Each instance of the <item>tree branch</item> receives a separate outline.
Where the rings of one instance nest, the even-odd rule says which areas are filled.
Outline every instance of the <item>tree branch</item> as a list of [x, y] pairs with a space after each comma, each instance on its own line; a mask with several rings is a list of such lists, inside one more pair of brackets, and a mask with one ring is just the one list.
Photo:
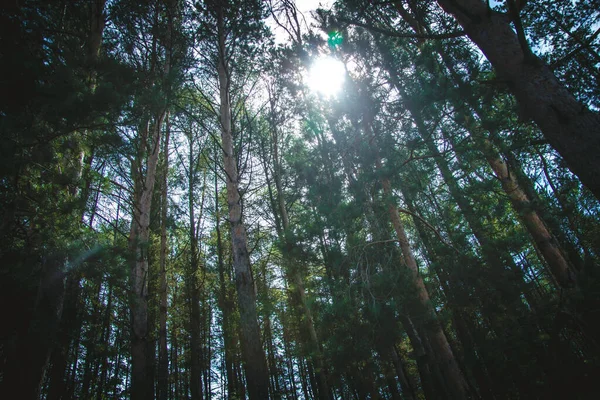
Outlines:
[[398, 212], [401, 212], [410, 215], [415, 218], [416, 218], [420, 221], [428, 228], [434, 232], [441, 242], [451, 248], [457, 253], [459, 253], [459, 251], [450, 243], [446, 242], [446, 241], [442, 236], [439, 231], [424, 219], [424, 218], [417, 214], [412, 212], [409, 210], [398, 207], [397, 208]]
[[456, 38], [461, 37], [466, 35], [465, 31], [460, 31], [438, 34], [408, 34], [387, 30], [363, 23], [356, 21], [349, 20], [344, 18], [338, 18], [338, 21], [346, 23], [350, 25], [358, 26], [373, 32], [379, 33], [389, 37], [404, 38], [431, 39], [435, 40]]

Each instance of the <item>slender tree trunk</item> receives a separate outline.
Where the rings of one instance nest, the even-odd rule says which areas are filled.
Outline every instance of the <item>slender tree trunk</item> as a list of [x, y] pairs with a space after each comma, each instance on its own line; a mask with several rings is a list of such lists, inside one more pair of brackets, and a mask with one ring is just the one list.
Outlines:
[[168, 206], [168, 180], [169, 158], [169, 146], [170, 130], [169, 115], [167, 112], [166, 121], [166, 127], [163, 152], [163, 163], [161, 201], [161, 228], [160, 251], [160, 291], [159, 326], [159, 357], [158, 380], [158, 400], [167, 400], [168, 394], [168, 389], [169, 365], [167, 343], [167, 300], [168, 296], [167, 289], [167, 272], [166, 268], [167, 260], [167, 228]]
[[497, 72], [499, 81], [506, 84], [516, 97], [521, 107], [523, 117], [533, 119], [540, 128], [547, 140], [562, 156], [571, 170], [580, 178], [581, 182], [593, 192], [596, 197], [600, 199], [600, 166], [597, 162], [597, 156], [600, 152], [600, 115], [591, 111], [580, 103], [575, 98], [555, 76], [549, 67], [541, 60], [533, 55], [526, 42], [524, 35], [519, 37], [511, 25], [512, 16], [489, 9], [486, 2], [479, 0], [438, 0], [438, 4], [447, 12], [453, 15], [472, 41], [480, 48]]
[[93, 391], [93, 385], [97, 378], [96, 374], [93, 372], [94, 367], [98, 360], [97, 343], [102, 339], [99, 335], [101, 331], [100, 321], [101, 313], [100, 307], [102, 306], [102, 295], [103, 283], [99, 283], [94, 298], [91, 302], [93, 304], [90, 319], [90, 324], [85, 336], [86, 336], [86, 345], [84, 373], [82, 387], [82, 393], [89, 393]]
[[[131, 400], [145, 400], [153, 396], [153, 391], [149, 383], [152, 379], [148, 375], [148, 366], [149, 360], [147, 352], [148, 336], [148, 255], [150, 214], [153, 190], [156, 179], [156, 174], [160, 145], [160, 135], [165, 114], [163, 112], [155, 119], [151, 144], [151, 150], [147, 160], [146, 177], [137, 176], [139, 193], [135, 196], [134, 209], [129, 240], [130, 248], [132, 253], [130, 285], [131, 285], [130, 302], [132, 331], [131, 336]], [[146, 142], [142, 140], [140, 145], [145, 146]]]
[[189, 149], [188, 191], [189, 225], [190, 257], [190, 263], [188, 273], [186, 279], [186, 285], [188, 289], [190, 305], [190, 355], [191, 359], [190, 378], [190, 385], [192, 400], [198, 400], [202, 399], [202, 361], [203, 357], [202, 352], [201, 324], [200, 293], [198, 278], [199, 264], [198, 239], [196, 228], [194, 193], [195, 181], [195, 162], [196, 158], [193, 152], [193, 137], [190, 132], [189, 141]]
[[233, 359], [234, 343], [232, 339], [232, 330], [230, 322], [232, 313], [229, 296], [225, 280], [225, 267], [223, 257], [223, 246], [220, 226], [219, 197], [217, 169], [215, 165], [215, 212], [216, 224], [215, 228], [217, 236], [217, 258], [219, 278], [219, 305], [222, 315], [222, 326], [224, 346], [224, 359], [227, 384], [227, 391], [229, 398], [236, 398], [237, 394], [237, 386], [233, 366]]
[[[398, 239], [403, 256], [403, 263], [409, 274], [410, 283], [414, 290], [417, 297], [417, 304], [426, 319], [431, 319], [424, 323], [422, 327], [427, 332], [427, 336], [431, 345], [438, 365], [443, 374], [444, 380], [451, 391], [448, 395], [456, 399], [467, 399], [467, 385], [447, 339], [432, 307], [428, 292], [419, 271], [403, 225], [396, 207], [391, 201], [393, 195], [390, 182], [388, 178], [382, 176], [381, 181], [385, 195], [388, 199], [388, 210], [393, 227]], [[382, 168], [381, 163], [378, 159], [378, 169]]]
[[[296, 296], [299, 300], [301, 311], [303, 315], [304, 328], [308, 334], [309, 340], [308, 352], [312, 361], [315, 365], [318, 391], [318, 398], [322, 400], [329, 400], [331, 397], [329, 386], [327, 380], [327, 370], [324, 361], [320, 343], [315, 329], [313, 316], [306, 299], [306, 295], [303, 278], [301, 274], [301, 267], [296, 265], [293, 259], [293, 248], [295, 245], [291, 239], [290, 224], [283, 191], [282, 182], [282, 172], [279, 155], [279, 140], [278, 129], [275, 116], [277, 111], [275, 101], [272, 93], [269, 93], [270, 107], [271, 114], [270, 119], [271, 131], [272, 135], [274, 172], [273, 176], [275, 184], [278, 209], [272, 212], [279, 215], [283, 229], [278, 230], [279, 238], [285, 245], [284, 257], [286, 258], [285, 264], [287, 264], [286, 273]], [[264, 174], [269, 174], [266, 170]]]
[[67, 386], [66, 382], [67, 376], [68, 353], [72, 343], [75, 341], [73, 337], [79, 326], [78, 319], [80, 319], [78, 312], [78, 308], [80, 297], [79, 277], [72, 273], [68, 275], [66, 283], [66, 294], [58, 339], [58, 343], [52, 354], [51, 363], [52, 366], [49, 377], [49, 386], [47, 400], [58, 400], [67, 398]]
[[[179, 348], [177, 327], [173, 325], [171, 336], [172, 337], [171, 344], [171, 369], [173, 373], [173, 399], [180, 399], [180, 387], [179, 364]], [[175, 292], [173, 296], [175, 300]]]
[[523, 223], [550, 269], [553, 275], [561, 287], [566, 288], [574, 287], [576, 284], [576, 276], [569, 263], [566, 256], [559, 247], [554, 237], [550, 232], [544, 222], [540, 217], [527, 195], [517, 180], [517, 174], [509, 171], [508, 165], [496, 151], [490, 141], [486, 139], [476, 139], [483, 148], [487, 160], [501, 184], [504, 191], [508, 196], [512, 205], [519, 215]]
[[[420, 135], [431, 153], [436, 164], [452, 196], [462, 213], [470, 229], [481, 246], [481, 251], [485, 260], [498, 278], [498, 283], [505, 281], [510, 278], [506, 276], [504, 265], [508, 265], [513, 273], [519, 275], [522, 282], [522, 273], [510, 254], [504, 249], [496, 247], [489, 238], [479, 217], [473, 212], [473, 208], [469, 201], [460, 188], [446, 160], [432, 140], [422, 116], [409, 95], [404, 89], [394, 71], [389, 70], [392, 82], [402, 98], [415, 124]], [[508, 299], [508, 304], [515, 306], [521, 302], [520, 295], [516, 289], [507, 294], [505, 289], [503, 293]], [[391, 61], [387, 52], [383, 49], [381, 50], [389, 66]]]
[[269, 381], [267, 364], [261, 341], [256, 308], [256, 297], [247, 246], [246, 230], [242, 220], [241, 198], [239, 191], [239, 177], [237, 167], [237, 159], [234, 149], [231, 124], [231, 109], [229, 95], [229, 85], [230, 81], [227, 62], [227, 51], [224, 24], [224, 8], [222, 4], [218, 10], [218, 44], [219, 48], [218, 71], [220, 94], [220, 112], [221, 132], [224, 166], [226, 177], [227, 197], [231, 230], [233, 261], [240, 316], [240, 326], [242, 354], [244, 362], [247, 388], [251, 400], [259, 400], [268, 398]]
[[403, 361], [398, 353], [395, 346], [390, 347], [390, 353], [391, 359], [395, 369], [396, 375], [401, 386], [402, 392], [402, 396], [407, 400], [412, 400], [417, 398], [415, 391], [415, 386], [406, 372], [406, 368]]
[[101, 353], [100, 376], [99, 376], [96, 394], [96, 400], [102, 400], [106, 395], [105, 390], [109, 369], [109, 349], [112, 323], [113, 291], [112, 285], [108, 282], [107, 305], [105, 311], [102, 328], [101, 342], [105, 344], [102, 349]]
[[73, 343], [72, 358], [72, 362], [69, 368], [67, 382], [67, 390], [65, 398], [70, 399], [75, 398], [75, 394], [78, 384], [76, 377], [77, 377], [78, 364], [79, 360], [81, 337], [81, 332], [82, 322], [83, 318], [79, 318], [79, 328], [74, 332], [77, 332], [77, 336]]

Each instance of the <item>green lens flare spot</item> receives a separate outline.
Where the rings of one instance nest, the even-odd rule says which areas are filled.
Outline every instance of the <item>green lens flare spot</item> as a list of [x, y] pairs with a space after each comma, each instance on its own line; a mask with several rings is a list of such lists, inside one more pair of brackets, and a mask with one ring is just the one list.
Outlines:
[[331, 48], [334, 49], [340, 46], [343, 42], [343, 37], [340, 32], [335, 31], [333, 31], [328, 33], [328, 43]]

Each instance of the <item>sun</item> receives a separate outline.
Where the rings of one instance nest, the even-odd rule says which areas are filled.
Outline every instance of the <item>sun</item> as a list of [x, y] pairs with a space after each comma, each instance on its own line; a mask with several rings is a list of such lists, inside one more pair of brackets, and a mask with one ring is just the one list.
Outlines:
[[335, 97], [340, 90], [344, 81], [346, 72], [344, 64], [335, 58], [328, 56], [324, 56], [315, 60], [310, 68], [308, 74], [307, 83], [311, 91], [319, 93], [327, 97]]

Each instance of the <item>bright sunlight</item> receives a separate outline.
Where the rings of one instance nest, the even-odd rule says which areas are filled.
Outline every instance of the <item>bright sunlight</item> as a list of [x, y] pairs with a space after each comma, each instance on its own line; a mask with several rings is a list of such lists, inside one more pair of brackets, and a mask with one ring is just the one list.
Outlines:
[[336, 96], [340, 89], [344, 81], [345, 75], [345, 68], [343, 63], [332, 57], [327, 56], [316, 59], [309, 70], [307, 82], [309, 87], [312, 91], [317, 92], [325, 96], [330, 97]]

